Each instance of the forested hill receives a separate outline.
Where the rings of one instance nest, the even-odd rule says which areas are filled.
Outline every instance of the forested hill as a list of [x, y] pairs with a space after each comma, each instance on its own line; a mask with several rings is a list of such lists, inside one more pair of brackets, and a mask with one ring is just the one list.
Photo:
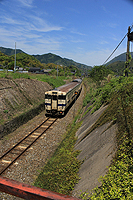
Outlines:
[[[6, 55], [11, 56], [15, 54], [15, 49], [7, 48], [4, 47], [0, 47], [0, 51]], [[16, 54], [21, 53], [26, 53], [22, 51], [23, 50], [17, 49], [16, 50]]]
[[[60, 56], [50, 53], [46, 54], [40, 55], [33, 55], [33, 57], [40, 61], [42, 63], [48, 64], [49, 63], [53, 63], [57, 65], [57, 64], [66, 66], [70, 66], [73, 65], [79, 68], [80, 69], [86, 69], [88, 70], [92, 68], [91, 66], [83, 65], [85, 64], [78, 63], [70, 59], [60, 57]], [[15, 50], [10, 48], [0, 47], [0, 51], [6, 55], [11, 56], [15, 54]], [[28, 54], [19, 49], [16, 49], [16, 53], [18, 54], [19, 53], [24, 53], [28, 55]]]
[[[113, 59], [111, 61], [106, 64], [106, 67], [110, 70], [114, 71], [115, 73], [115, 74], [119, 75], [123, 75], [125, 68], [126, 54], [127, 53], [122, 53], [124, 54], [121, 54]], [[130, 69], [130, 73], [131, 72], [133, 73], [133, 58], [129, 64]], [[132, 59], [133, 57], [133, 52], [131, 52], [131, 53]]]
[[[107, 63], [106, 65], [108, 65], [118, 61], [124, 61], [125, 63], [126, 59], [126, 53], [127, 52], [123, 53], [117, 56]], [[131, 52], [131, 55], [133, 59], [133, 52]]]
[[46, 54], [40, 55], [32, 55], [42, 63], [47, 63], [45, 64], [52, 63], [61, 65], [68, 66], [73, 65], [81, 69], [90, 69], [93, 67], [85, 65], [80, 63], [78, 63], [70, 59], [60, 57], [60, 56], [50, 53]]

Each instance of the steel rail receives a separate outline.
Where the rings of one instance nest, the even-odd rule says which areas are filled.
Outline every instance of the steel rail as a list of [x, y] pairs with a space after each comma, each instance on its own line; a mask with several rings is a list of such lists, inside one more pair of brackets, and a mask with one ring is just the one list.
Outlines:
[[[16, 158], [11, 161], [11, 163], [6, 166], [0, 173], [0, 175], [4, 173], [18, 158], [28, 150], [26, 149], [29, 149], [42, 135], [54, 124], [57, 119], [57, 117], [42, 133], [40, 133], [40, 135], [36, 137], [36, 139], [31, 142], [30, 145], [27, 146]], [[45, 122], [44, 122], [35, 129], [27, 136], [21, 140], [22, 141], [18, 143], [15, 145], [16, 146], [12, 148], [7, 152], [4, 154], [6, 155], [12, 151], [16, 147], [27, 138], [39, 128], [47, 121], [51, 118], [47, 118], [49, 119], [45, 120]], [[5, 156], [1, 156], [1, 158], [0, 159], [4, 157]]]
[[16, 148], [14, 147], [16, 147], [21, 143], [27, 138], [34, 132], [39, 128], [47, 121], [48, 121], [49, 118], [48, 118], [44, 121], [32, 131], [22, 139], [15, 145], [4, 154], [0, 157], [0, 160], [4, 157], [10, 152], [14, 149]]

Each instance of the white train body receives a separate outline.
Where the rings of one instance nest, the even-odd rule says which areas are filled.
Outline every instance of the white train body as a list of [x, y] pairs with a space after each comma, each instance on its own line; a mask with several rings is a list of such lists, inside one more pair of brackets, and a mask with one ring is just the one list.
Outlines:
[[82, 85], [82, 80], [80, 79], [75, 79], [73, 82], [66, 84], [50, 91], [45, 92], [45, 104], [46, 114], [49, 114], [64, 115], [64, 114], [66, 110], [72, 102], [77, 96], [80, 92], [82, 88], [81, 83]]

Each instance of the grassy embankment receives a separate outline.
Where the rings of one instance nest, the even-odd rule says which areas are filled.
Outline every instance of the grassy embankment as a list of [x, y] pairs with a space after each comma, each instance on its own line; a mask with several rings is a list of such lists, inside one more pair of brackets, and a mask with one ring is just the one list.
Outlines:
[[[108, 108], [102, 115], [92, 128], [92, 130], [97, 127], [107, 122], [111, 121], [118, 124], [117, 143], [117, 152], [108, 173], [105, 177], [101, 178], [102, 184], [101, 188], [96, 188], [93, 195], [89, 197], [88, 193], [83, 193], [79, 198], [86, 199], [117, 199], [132, 199], [133, 191], [133, 184], [132, 180], [133, 176], [133, 168], [132, 166], [133, 152], [132, 142], [133, 134], [133, 78], [131, 77], [127, 78], [121, 77], [119, 78], [113, 78], [110, 82], [106, 82], [103, 87], [96, 88], [90, 79], [84, 80], [86, 85], [89, 86], [89, 92], [85, 97], [83, 106], [86, 106], [90, 101], [93, 106], [88, 107], [88, 111], [92, 108], [92, 113], [96, 110], [103, 104], [109, 104]], [[35, 183], [36, 186], [65, 194], [70, 194], [73, 189], [75, 184], [79, 179], [78, 174], [78, 170], [81, 164], [76, 158], [79, 152], [74, 152], [75, 137], [75, 133], [78, 128], [82, 122], [78, 123], [76, 121], [77, 117], [72, 124], [68, 128], [66, 135], [51, 159], [47, 162]], [[90, 132], [86, 133], [89, 134]]]
[[15, 72], [17, 73], [7, 72], [9, 73], [4, 72], [0, 72], [0, 78], [16, 79], [22, 78], [27, 79], [37, 79], [35, 80], [46, 82], [50, 84], [53, 88], [58, 87], [61, 85], [65, 84], [64, 79], [68, 79], [67, 78], [62, 76], [58, 76], [58, 78], [55, 76], [48, 76], [44, 74], [37, 74], [23, 73], [19, 73]]
[[88, 96], [89, 98], [86, 97], [85, 101], [91, 101], [93, 105], [88, 108], [88, 112], [92, 108], [92, 113], [97, 109], [103, 104], [110, 104], [106, 110], [92, 128], [88, 133], [88, 134], [97, 127], [102, 125], [107, 122], [111, 121], [118, 124], [117, 141], [117, 151], [115, 156], [110, 167], [107, 176], [101, 177], [99, 181], [102, 183], [102, 186], [93, 190], [93, 195], [89, 196], [87, 193], [83, 193], [80, 198], [85, 199], [100, 199], [98, 200], [107, 199], [118, 199], [122, 200], [126, 199], [133, 199], [133, 77], [126, 78], [126, 77], [113, 78], [108, 84], [103, 87], [93, 91], [93, 87], [90, 91], [92, 92]]

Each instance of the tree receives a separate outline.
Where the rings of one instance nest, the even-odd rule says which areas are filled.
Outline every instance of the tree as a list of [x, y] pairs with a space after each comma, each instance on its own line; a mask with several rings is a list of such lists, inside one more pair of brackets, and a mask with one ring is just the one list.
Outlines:
[[94, 81], [99, 85], [101, 81], [111, 73], [111, 71], [104, 66], [95, 66], [95, 68], [94, 66], [90, 72], [90, 76], [93, 80]]

